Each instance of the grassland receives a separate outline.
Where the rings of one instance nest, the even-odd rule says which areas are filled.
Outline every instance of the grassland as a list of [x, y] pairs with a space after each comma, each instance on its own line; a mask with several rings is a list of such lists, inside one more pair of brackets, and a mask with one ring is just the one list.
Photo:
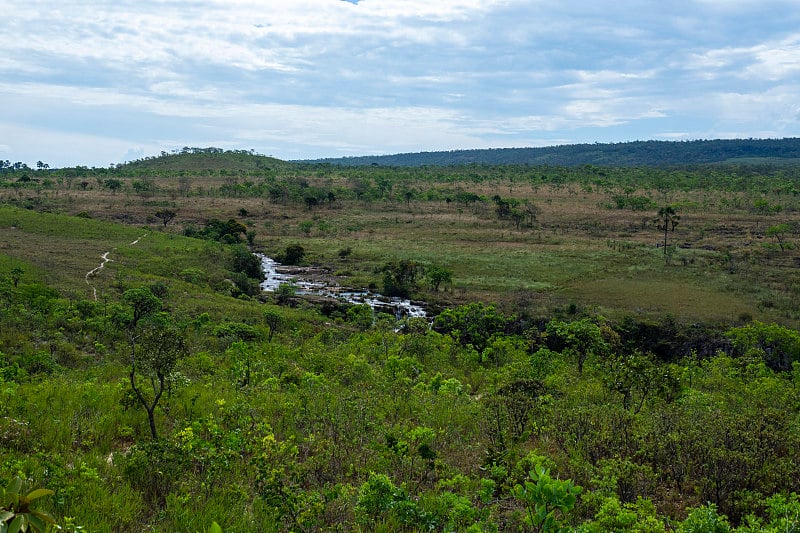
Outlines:
[[[509, 311], [542, 314], [570, 304], [612, 317], [627, 314], [670, 314], [692, 320], [734, 322], [745, 317], [798, 325], [798, 249], [796, 244], [800, 219], [797, 195], [765, 190], [762, 178], [753, 181], [753, 189], [689, 188], [638, 189], [599, 182], [593, 171], [574, 171], [567, 183], [543, 184], [538, 171], [513, 167], [461, 173], [458, 168], [436, 172], [400, 170], [392, 183], [392, 172], [384, 169], [349, 169], [279, 166], [258, 170], [256, 163], [220, 174], [217, 169], [172, 170], [177, 161], [192, 155], [180, 155], [135, 171], [137, 177], [121, 179], [121, 190], [111, 191], [98, 176], [82, 190], [74, 179], [26, 188], [7, 189], [3, 199], [9, 203], [32, 206], [36, 210], [75, 215], [81, 213], [97, 221], [116, 221], [133, 228], [119, 242], [150, 232], [180, 234], [186, 226], [201, 226], [210, 218], [241, 220], [255, 234], [255, 247], [273, 255], [290, 243], [300, 243], [308, 252], [308, 261], [350, 275], [340, 282], [355, 285], [380, 284], [378, 270], [386, 261], [407, 259], [443, 266], [453, 272], [453, 283], [444, 294], [425, 295], [443, 305], [479, 299], [502, 304]], [[34, 241], [21, 228], [3, 228], [6, 251], [21, 258], [36, 256], [42, 270], [81, 273], [92, 265], [84, 251], [97, 254], [120, 244], [92, 237], [103, 228], [87, 221], [85, 235], [58, 235], [47, 254], [30, 254]], [[515, 225], [496, 216], [492, 196], [534, 204], [538, 212], [535, 224]], [[669, 255], [665, 257], [654, 216], [660, 205], [675, 205], [682, 220], [669, 235]], [[617, 208], [615, 203], [622, 195], [647, 200], [647, 209]], [[784, 250], [765, 232], [780, 223], [787, 226]], [[176, 210], [177, 218], [164, 228], [154, 217], [156, 210]], [[482, 198], [468, 204], [453, 200], [467, 192]], [[310, 207], [302, 200], [310, 195], [319, 195], [319, 203]], [[283, 187], [283, 196], [269, 196], [269, 188]], [[147, 183], [149, 190], [137, 194], [134, 183]], [[343, 259], [336, 252], [351, 247], [352, 254]], [[363, 187], [367, 194], [357, 199], [356, 188]], [[717, 168], [693, 173], [720, 174]], [[44, 227], [35, 238], [47, 239]], [[326, 201], [326, 191], [335, 195], [334, 201]], [[728, 184], [742, 181], [734, 174]], [[72, 259], [70, 250], [81, 251]]]

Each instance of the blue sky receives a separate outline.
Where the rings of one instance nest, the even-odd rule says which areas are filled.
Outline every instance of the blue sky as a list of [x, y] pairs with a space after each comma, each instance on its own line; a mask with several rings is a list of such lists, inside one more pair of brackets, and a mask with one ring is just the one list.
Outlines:
[[745, 0], [595, 1], [591, 2], [492, 0], [186, 0], [0, 0], [0, 158], [32, 164], [40, 159], [53, 167], [72, 165], [105, 166], [186, 146], [252, 150], [284, 159], [297, 159], [477, 148], [536, 146], [573, 143], [754, 137], [791, 137], [800, 135], [800, 1]]

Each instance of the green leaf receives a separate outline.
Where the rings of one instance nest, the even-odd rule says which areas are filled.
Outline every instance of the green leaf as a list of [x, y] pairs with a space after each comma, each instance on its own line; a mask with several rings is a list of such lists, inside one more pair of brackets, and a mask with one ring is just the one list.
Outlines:
[[47, 523], [52, 524], [56, 524], [55, 519], [48, 512], [40, 510], [35, 510], [28, 513]]
[[0, 512], [0, 525], [1, 525], [6, 522], [15, 515], [15, 513], [8, 511], [2, 511], [4, 512]]
[[210, 527], [208, 533], [223, 533], [223, 531], [221, 527], [215, 520]]
[[34, 531], [42, 532], [46, 531], [46, 526], [45, 522], [35, 515], [29, 512], [28, 517], [28, 521]]
[[15, 477], [15, 478], [11, 480], [6, 490], [7, 493], [15, 494], [19, 494], [21, 490], [22, 486], [22, 481], [19, 477]]
[[15, 519], [11, 523], [8, 528], [8, 533], [17, 533], [22, 530], [26, 525], [26, 521], [24, 515], [17, 515]]
[[46, 496], [54, 494], [54, 491], [47, 489], [36, 489], [27, 494], [26, 498], [30, 501]]

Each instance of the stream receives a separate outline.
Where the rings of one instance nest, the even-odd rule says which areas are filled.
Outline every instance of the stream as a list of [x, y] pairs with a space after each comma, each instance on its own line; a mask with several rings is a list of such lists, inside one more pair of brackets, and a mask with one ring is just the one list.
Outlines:
[[397, 297], [387, 297], [374, 292], [341, 287], [327, 276], [308, 274], [306, 269], [284, 266], [264, 254], [256, 253], [261, 262], [264, 278], [260, 285], [262, 290], [273, 293], [281, 284], [292, 283], [296, 288], [297, 295], [310, 295], [341, 300], [354, 304], [368, 304], [374, 311], [392, 314], [398, 319], [409, 317], [427, 317], [426, 309], [421, 303]]

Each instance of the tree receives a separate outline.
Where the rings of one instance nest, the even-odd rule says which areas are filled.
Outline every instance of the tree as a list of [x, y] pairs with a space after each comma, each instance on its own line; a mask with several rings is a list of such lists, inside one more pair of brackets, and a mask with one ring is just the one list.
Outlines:
[[175, 211], [167, 209], [162, 209], [155, 212], [155, 217], [159, 219], [163, 222], [164, 227], [178, 215]]
[[[165, 331], [159, 332], [157, 324], [150, 324], [148, 328], [143, 326], [145, 320], [153, 317], [162, 307], [162, 301], [148, 288], [137, 288], [124, 291], [122, 299], [126, 306], [116, 318], [116, 322], [126, 330], [130, 347], [130, 366], [129, 379], [134, 395], [147, 412], [152, 438], [157, 440], [157, 433], [154, 417], [155, 409], [163, 393], [166, 376], [171, 372], [177, 359], [177, 348], [175, 344], [178, 334], [171, 337]], [[139, 382], [140, 377], [149, 379], [153, 393], [151, 397], [147, 397]], [[143, 346], [138, 345], [141, 338]]]
[[518, 209], [514, 208], [510, 211], [509, 215], [512, 220], [514, 224], [516, 229], [519, 230], [521, 225], [525, 218], [525, 213]]
[[147, 178], [139, 180], [135, 180], [132, 182], [132, 186], [135, 192], [140, 195], [142, 199], [152, 196], [156, 190], [156, 186], [152, 180]]
[[264, 274], [262, 268], [261, 262], [258, 257], [250, 252], [245, 245], [241, 244], [233, 247], [232, 253], [231, 268], [232, 271], [241, 273], [252, 279], [263, 280]]
[[748, 359], [763, 360], [767, 366], [776, 371], [790, 371], [794, 363], [800, 361], [800, 333], [796, 330], [775, 324], [768, 324], [757, 321], [753, 322], [743, 327], [733, 328], [726, 332], [726, 336], [732, 341], [734, 354]]
[[789, 224], [784, 223], [769, 227], [766, 231], [766, 236], [775, 239], [779, 246], [781, 251], [785, 251], [786, 243], [786, 234], [791, 232]]
[[438, 292], [439, 288], [442, 283], [451, 283], [452, 279], [452, 272], [449, 270], [437, 265], [428, 266], [426, 273], [426, 278], [435, 292]]
[[266, 308], [263, 313], [265, 322], [269, 329], [268, 342], [271, 342], [273, 337], [275, 333], [280, 327], [283, 322], [283, 318], [281, 314], [274, 310]]
[[20, 267], [13, 267], [10, 272], [12, 283], [15, 288], [17, 287], [21, 278], [24, 273], [24, 269]]
[[664, 240], [663, 244], [665, 257], [667, 254], [667, 237], [669, 230], [674, 232], [680, 218], [676, 213], [672, 206], [666, 206], [659, 209], [655, 222], [657, 223], [658, 230], [663, 232], [664, 236]]
[[130, 330], [134, 330], [144, 318], [152, 314], [161, 309], [162, 303], [160, 299], [154, 295], [149, 288], [138, 288], [126, 290], [123, 294], [123, 303], [127, 305], [130, 314], [123, 317], [124, 323]]
[[524, 207], [524, 213], [528, 221], [528, 226], [533, 227], [536, 223], [541, 210], [538, 206], [531, 202], [526, 201]]
[[105, 187], [111, 190], [114, 195], [118, 190], [122, 188], [123, 184], [121, 180], [113, 178], [107, 178], [103, 183]]
[[591, 356], [601, 356], [610, 354], [610, 347], [604, 338], [601, 328], [589, 319], [583, 319], [578, 321], [564, 322], [557, 320], [551, 320], [546, 327], [548, 348], [573, 357], [577, 360], [578, 373], [582, 374], [585, 361]]
[[403, 260], [387, 263], [383, 268], [383, 291], [386, 296], [408, 297], [415, 286], [417, 277], [421, 270], [420, 265], [412, 260]]
[[[136, 398], [145, 409], [147, 413], [152, 439], [157, 440], [157, 431], [155, 423], [155, 410], [168, 384], [168, 379], [173, 372], [179, 359], [186, 353], [185, 341], [182, 332], [161, 317], [149, 322], [141, 333], [138, 345], [138, 351], [133, 349], [131, 355], [131, 366], [129, 375], [130, 383]], [[149, 383], [149, 391], [144, 390]]]
[[287, 265], [299, 265], [303, 261], [305, 254], [304, 248], [298, 244], [293, 244], [287, 246], [282, 254], [277, 255], [278, 262]]
[[479, 302], [465, 305], [443, 311], [434, 319], [433, 329], [441, 333], [449, 333], [463, 345], [472, 345], [481, 355], [487, 347], [490, 339], [494, 335], [503, 332], [510, 320], [496, 309], [494, 305], [487, 306]]

